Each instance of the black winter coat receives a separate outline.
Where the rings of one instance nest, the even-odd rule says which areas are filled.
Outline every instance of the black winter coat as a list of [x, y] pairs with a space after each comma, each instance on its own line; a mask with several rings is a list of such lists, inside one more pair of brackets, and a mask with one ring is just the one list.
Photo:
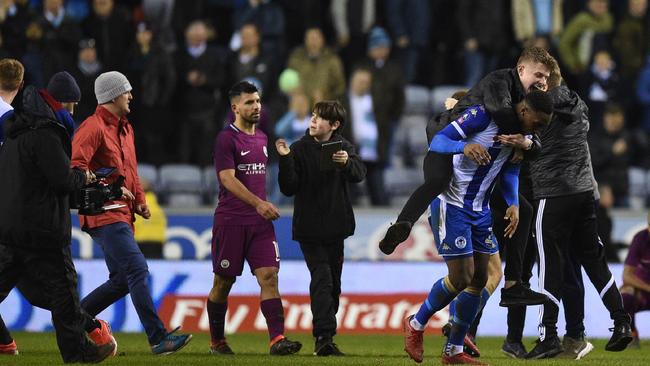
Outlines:
[[64, 126], [56, 121], [53, 111], [33, 87], [29, 87], [24, 91], [23, 102], [25, 111], [16, 113], [5, 123], [5, 133], [6, 139], [0, 151], [0, 222], [0, 243], [8, 246], [46, 248], [59, 248], [70, 244], [71, 230], [69, 192], [81, 188], [85, 182], [84, 172], [70, 168], [71, 145], [70, 138]]
[[594, 189], [593, 173], [587, 138], [589, 127], [588, 108], [582, 99], [574, 92], [563, 86], [561, 86], [550, 91], [554, 107], [554, 116], [547, 128], [541, 134], [542, 149], [535, 160], [531, 161], [530, 167], [533, 183], [533, 192], [535, 199], [563, 196], [586, 192]]
[[511, 69], [502, 69], [491, 72], [486, 76], [463, 97], [457, 103], [450, 114], [446, 115], [446, 124], [457, 118], [469, 107], [480, 104], [484, 105], [499, 128], [501, 134], [507, 134], [521, 133], [521, 124], [518, 119], [514, 106], [523, 100], [525, 95], [522, 84], [515, 68]]
[[289, 155], [281, 156], [279, 162], [279, 184], [281, 192], [288, 196], [295, 196], [292, 229], [293, 239], [302, 243], [334, 241], [341, 240], [352, 235], [355, 229], [355, 221], [347, 184], [362, 182], [366, 174], [366, 167], [361, 161], [353, 145], [338, 134], [333, 134], [329, 142], [342, 140], [342, 146], [349, 156], [347, 166], [331, 171], [320, 171], [320, 162], [321, 144], [307, 134], [291, 145]]

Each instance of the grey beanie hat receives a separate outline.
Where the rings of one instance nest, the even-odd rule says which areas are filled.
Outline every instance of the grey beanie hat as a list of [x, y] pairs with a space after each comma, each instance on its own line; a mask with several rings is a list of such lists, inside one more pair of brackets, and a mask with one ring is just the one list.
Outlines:
[[98, 104], [104, 104], [110, 102], [120, 95], [132, 90], [131, 85], [126, 77], [122, 73], [115, 71], [109, 71], [111, 72], [102, 73], [96, 78], [94, 86], [95, 93]]

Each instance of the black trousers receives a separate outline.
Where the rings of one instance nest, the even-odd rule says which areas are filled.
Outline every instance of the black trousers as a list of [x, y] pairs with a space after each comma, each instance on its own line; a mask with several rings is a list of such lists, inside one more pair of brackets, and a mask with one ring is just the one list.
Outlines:
[[504, 248], [504, 258], [505, 263], [504, 276], [506, 281], [514, 281], [518, 282], [522, 281], [522, 272], [524, 267], [525, 253], [530, 236], [534, 213], [533, 207], [527, 198], [523, 195], [519, 193], [519, 224], [512, 238], [506, 238], [503, 233], [509, 222], [503, 219], [508, 207], [500, 191], [500, 187], [496, 186], [490, 200], [490, 206], [492, 214], [493, 224], [493, 230], [499, 244], [500, 248]]
[[616, 322], [629, 319], [623, 308], [621, 297], [612, 275], [605, 260], [604, 251], [597, 234], [595, 210], [593, 191], [571, 195], [542, 199], [535, 202], [536, 213], [535, 230], [540, 263], [539, 268], [540, 289], [552, 299], [542, 307], [540, 314], [540, 340], [557, 335], [557, 321], [560, 304], [568, 275], [577, 275], [578, 270], [566, 265], [568, 256], [573, 254], [585, 271], [598, 292], [612, 319]]
[[77, 289], [77, 276], [72, 259], [69, 245], [58, 249], [31, 249], [0, 245], [0, 302], [4, 300], [10, 292], [29, 271], [29, 277], [33, 279], [36, 288], [29, 289], [43, 294], [42, 301], [51, 307], [52, 319], [56, 334], [57, 343], [64, 362], [79, 362], [97, 353], [97, 347], [89, 340], [84, 331], [84, 317], [81, 310]]
[[453, 172], [452, 159], [453, 155], [449, 154], [441, 154], [429, 151], [424, 158], [423, 167], [425, 182], [413, 192], [405, 204], [397, 218], [397, 222], [406, 221], [414, 224], [426, 210], [432, 201], [448, 187]]
[[[562, 290], [562, 304], [564, 308], [566, 323], [566, 335], [575, 338], [579, 338], [583, 333], [585, 329], [584, 324], [584, 288], [582, 278], [581, 264], [575, 253], [566, 253], [564, 270], [565, 272]], [[508, 307], [507, 322], [508, 326], [507, 339], [511, 342], [521, 342], [523, 334], [526, 314], [526, 306], [516, 306], [514, 307]], [[537, 247], [534, 235], [531, 234], [525, 247], [522, 270], [522, 282], [525, 286], [530, 287], [530, 281], [534, 265], [537, 261]]]
[[341, 292], [341, 281], [342, 267], [344, 259], [343, 240], [330, 242], [300, 242], [300, 246], [302, 251], [311, 276], [310, 287], [310, 292], [311, 308], [313, 316], [313, 336], [317, 338], [320, 337], [333, 337], [336, 333], [337, 323], [336, 316], [339, 306], [339, 299]]

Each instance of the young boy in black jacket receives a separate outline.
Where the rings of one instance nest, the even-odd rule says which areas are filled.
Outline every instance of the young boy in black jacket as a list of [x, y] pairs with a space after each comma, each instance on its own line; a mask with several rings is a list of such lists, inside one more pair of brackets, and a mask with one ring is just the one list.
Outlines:
[[[354, 233], [355, 221], [348, 191], [348, 182], [357, 183], [362, 181], [366, 174], [366, 169], [352, 144], [341, 137], [340, 133], [345, 123], [346, 111], [338, 101], [322, 101], [315, 104], [308, 132], [289, 147], [284, 139], [276, 140], [276, 148], [280, 157], [279, 168], [279, 184], [281, 192], [289, 197], [295, 195], [292, 232], [294, 240], [299, 242], [311, 275], [310, 290], [311, 308], [313, 315], [313, 334], [316, 339], [314, 354], [320, 356], [344, 356], [332, 339], [336, 332], [337, 322], [335, 317], [338, 310], [341, 290], [341, 278], [344, 250], [343, 241]], [[335, 168], [321, 167], [322, 144], [336, 141], [342, 141], [342, 149], [331, 156]]]

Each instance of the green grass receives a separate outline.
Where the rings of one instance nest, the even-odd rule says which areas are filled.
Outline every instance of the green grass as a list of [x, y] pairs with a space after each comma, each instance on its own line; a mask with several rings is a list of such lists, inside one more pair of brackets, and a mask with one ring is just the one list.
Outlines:
[[[303, 349], [298, 355], [282, 357], [273, 357], [268, 355], [268, 338], [263, 334], [234, 334], [227, 339], [237, 356], [212, 356], [207, 353], [209, 339], [207, 334], [196, 334], [191, 343], [177, 354], [160, 357], [153, 356], [150, 352], [145, 335], [120, 333], [115, 336], [119, 344], [117, 357], [109, 358], [103, 365], [171, 365], [175, 366], [214, 365], [260, 365], [264, 366], [287, 365], [417, 365], [405, 355], [401, 336], [387, 336], [375, 335], [361, 336], [341, 335], [336, 337], [336, 342], [348, 356], [339, 358], [320, 358], [312, 355], [313, 342], [309, 335], [303, 334], [291, 337], [303, 342]], [[617, 353], [603, 351], [606, 340], [592, 340], [596, 348], [584, 359], [579, 361], [554, 359], [550, 360], [530, 361], [512, 360], [500, 353], [502, 338], [479, 338], [479, 346], [483, 354], [481, 360], [492, 365], [568, 365], [578, 362], [584, 365], [620, 365], [629, 366], [650, 364], [650, 340], [643, 341], [640, 349], [632, 349]], [[0, 365], [49, 365], [62, 363], [53, 334], [16, 332], [14, 336], [18, 345], [20, 353], [18, 357], [0, 356]], [[440, 365], [439, 357], [443, 339], [437, 336], [426, 336], [425, 341], [425, 359], [423, 365]], [[526, 345], [533, 343], [529, 340]]]

